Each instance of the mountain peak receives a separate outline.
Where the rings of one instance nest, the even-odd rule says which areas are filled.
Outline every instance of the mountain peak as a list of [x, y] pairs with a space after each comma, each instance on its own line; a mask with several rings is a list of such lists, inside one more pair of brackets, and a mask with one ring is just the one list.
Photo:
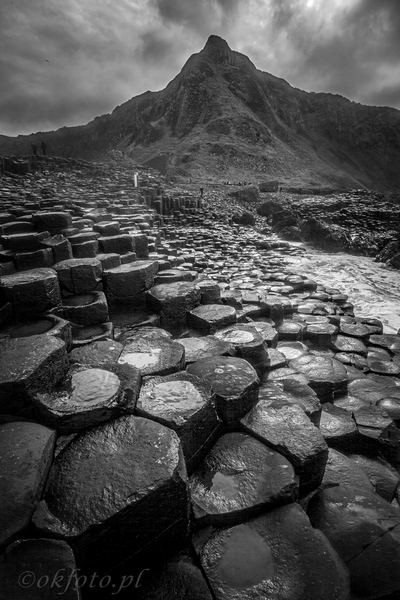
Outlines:
[[232, 56], [232, 51], [226, 41], [220, 37], [216, 35], [210, 35], [202, 52], [209, 55], [213, 59], [219, 62], [223, 60], [228, 56]]

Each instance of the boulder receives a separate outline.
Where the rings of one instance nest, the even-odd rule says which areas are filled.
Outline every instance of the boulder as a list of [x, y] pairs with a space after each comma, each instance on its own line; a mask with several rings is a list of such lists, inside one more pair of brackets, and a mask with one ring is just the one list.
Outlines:
[[249, 212], [244, 212], [241, 214], [234, 214], [232, 218], [233, 222], [239, 225], [245, 225], [254, 226], [256, 222], [256, 218], [254, 214]]
[[259, 190], [257, 186], [246, 186], [234, 191], [230, 193], [230, 195], [240, 201], [251, 202], [257, 202], [259, 199]]
[[302, 238], [306, 241], [309, 241], [319, 246], [329, 252], [338, 252], [345, 251], [351, 246], [351, 240], [345, 229], [337, 225], [326, 223], [314, 217], [311, 217], [300, 222], [299, 227]]

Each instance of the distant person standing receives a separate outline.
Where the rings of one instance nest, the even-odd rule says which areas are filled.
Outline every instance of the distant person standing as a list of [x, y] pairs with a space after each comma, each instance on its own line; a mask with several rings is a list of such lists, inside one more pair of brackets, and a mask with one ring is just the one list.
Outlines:
[[200, 187], [200, 198], [201, 198], [203, 197], [204, 189], [203, 187]]
[[32, 143], [31, 146], [32, 152], [34, 156], [37, 156], [38, 152], [38, 146], [34, 143]]
[[46, 156], [46, 145], [44, 141], [41, 141], [41, 149], [44, 156]]

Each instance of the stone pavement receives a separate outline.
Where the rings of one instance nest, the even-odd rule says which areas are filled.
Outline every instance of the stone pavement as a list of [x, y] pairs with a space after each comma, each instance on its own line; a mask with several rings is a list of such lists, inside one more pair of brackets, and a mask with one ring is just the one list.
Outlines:
[[65, 598], [166, 598], [320, 600], [393, 598], [400, 594], [400, 335], [384, 335], [381, 321], [355, 315], [347, 295], [286, 269], [284, 257], [301, 251], [256, 227], [260, 218], [254, 213], [255, 227], [236, 224], [241, 205], [208, 190], [202, 200], [193, 192], [166, 187], [154, 171], [141, 169], [137, 188], [132, 165], [116, 154], [106, 163], [88, 163], [47, 158], [4, 177], [0, 187], [0, 541], [0, 598], [56, 598], [61, 589]]

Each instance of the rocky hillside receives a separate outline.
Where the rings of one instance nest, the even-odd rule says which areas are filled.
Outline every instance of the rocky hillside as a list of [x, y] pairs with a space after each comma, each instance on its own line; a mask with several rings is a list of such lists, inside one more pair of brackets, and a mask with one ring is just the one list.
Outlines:
[[201, 52], [190, 57], [179, 74], [162, 91], [145, 93], [128, 101], [109, 114], [98, 117], [85, 126], [62, 128], [57, 131], [10, 138], [0, 135], [0, 154], [26, 154], [32, 141], [45, 140], [51, 154], [97, 160], [111, 149], [123, 150], [138, 162], [152, 166], [168, 176], [253, 181], [277, 179], [284, 184], [302, 186], [328, 185], [351, 187], [368, 187], [383, 190], [400, 189], [400, 111], [390, 108], [363, 106], [336, 95], [321, 93], [308, 93], [292, 87], [285, 81], [265, 72], [259, 71], [247, 57], [231, 50], [226, 42], [217, 36], [211, 36]]

